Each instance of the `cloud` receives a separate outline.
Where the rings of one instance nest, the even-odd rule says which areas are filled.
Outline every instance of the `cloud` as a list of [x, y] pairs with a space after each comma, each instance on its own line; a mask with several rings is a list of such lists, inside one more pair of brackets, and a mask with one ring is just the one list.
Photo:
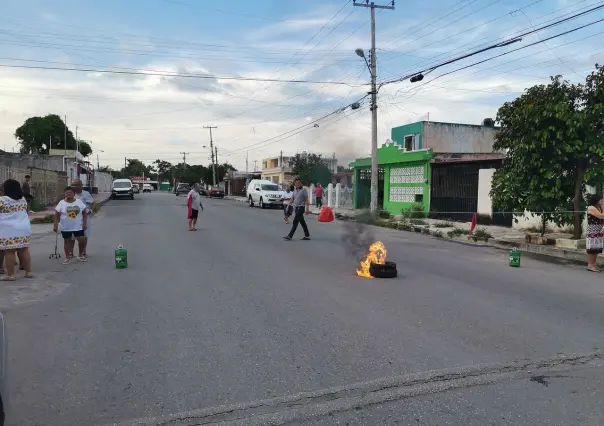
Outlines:
[[[318, 85], [229, 80], [218, 77], [239, 75], [261, 78], [297, 79], [301, 78], [366, 83], [369, 77], [364, 62], [354, 54], [354, 48], [368, 46], [367, 26], [354, 33], [367, 18], [366, 14], [354, 14], [322, 42], [329, 29], [324, 31], [305, 47], [304, 43], [324, 25], [337, 10], [336, 5], [246, 32], [244, 40], [228, 23], [215, 35], [208, 32], [198, 35], [199, 42], [178, 43], [166, 36], [106, 34], [102, 50], [83, 35], [63, 33], [64, 41], [44, 39], [45, 34], [27, 33], [32, 42], [27, 48], [16, 46], [6, 55], [22, 59], [62, 62], [75, 66], [83, 61], [75, 53], [93, 57], [95, 65], [169, 72], [203, 74], [211, 78], [199, 79], [185, 77], [75, 72], [0, 68], [0, 146], [14, 144], [13, 132], [27, 117], [52, 113], [67, 115], [69, 127], [78, 126], [83, 139], [91, 140], [102, 164], [120, 167], [124, 157], [137, 157], [147, 162], [160, 158], [173, 162], [181, 161], [181, 151], [189, 152], [187, 163], [207, 163], [208, 152], [202, 146], [210, 140], [204, 125], [219, 126], [213, 133], [221, 161], [230, 161], [240, 169], [244, 169], [246, 150], [251, 161], [277, 155], [282, 150], [288, 155], [305, 150], [331, 156], [335, 152], [341, 163], [369, 154], [371, 137], [370, 114], [366, 99], [361, 109], [329, 114], [368, 93], [367, 87], [322, 84]], [[597, 46], [596, 30], [548, 42], [549, 47], [540, 45], [430, 81], [439, 75], [519, 45], [466, 60], [429, 73], [421, 84], [405, 82], [384, 86], [380, 89], [378, 115], [378, 140], [380, 144], [390, 138], [390, 128], [423, 119], [477, 124], [487, 117], [494, 117], [500, 104], [517, 96], [530, 85], [547, 83], [549, 75], [561, 74], [580, 82], [595, 62], [604, 62], [604, 52]], [[464, 31], [505, 13], [513, 6], [505, 6], [482, 17], [483, 21], [460, 22], [415, 41], [430, 30], [408, 31], [424, 21], [417, 16], [381, 15], [378, 40], [383, 49], [378, 51], [378, 77], [380, 81], [402, 75], [425, 64], [453, 56], [467, 47], [527, 27], [528, 23], [510, 17], [471, 31]], [[73, 47], [43, 48], [43, 43], [69, 44]], [[45, 31], [62, 32], [58, 23]], [[347, 15], [341, 14], [327, 28], [337, 24]], [[523, 41], [523, 45], [540, 40], [533, 36]], [[186, 38], [175, 28], [173, 38]], [[565, 30], [561, 28], [541, 36]]]

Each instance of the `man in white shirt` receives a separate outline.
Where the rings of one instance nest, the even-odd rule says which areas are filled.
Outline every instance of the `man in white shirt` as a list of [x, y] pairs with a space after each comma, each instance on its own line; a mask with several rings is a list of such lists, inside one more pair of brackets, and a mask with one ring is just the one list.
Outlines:
[[81, 179], [76, 179], [72, 182], [72, 186], [74, 190], [76, 199], [82, 201], [86, 205], [86, 209], [88, 221], [84, 239], [80, 246], [82, 251], [81, 255], [85, 260], [87, 257], [87, 245], [90, 234], [91, 224], [92, 207], [94, 200], [91, 194], [87, 191], [83, 190], [83, 185]]
[[200, 185], [197, 183], [195, 183], [192, 190], [187, 194], [188, 217], [189, 227], [189, 231], [196, 231], [196, 225], [198, 217], [199, 209], [203, 210], [202, 197], [200, 190]]

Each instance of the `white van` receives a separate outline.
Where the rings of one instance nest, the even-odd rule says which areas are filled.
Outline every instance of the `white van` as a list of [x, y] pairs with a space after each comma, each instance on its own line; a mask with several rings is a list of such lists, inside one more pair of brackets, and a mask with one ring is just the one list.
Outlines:
[[112, 184], [112, 192], [111, 199], [122, 198], [130, 198], [132, 201], [134, 198], [134, 190], [132, 181], [129, 179], [115, 179]]
[[249, 206], [253, 208], [256, 203], [261, 208], [277, 206], [277, 207], [281, 207], [284, 193], [279, 185], [267, 180], [263, 180], [255, 179], [256, 180], [251, 180], [247, 188], [246, 195], [248, 199]]

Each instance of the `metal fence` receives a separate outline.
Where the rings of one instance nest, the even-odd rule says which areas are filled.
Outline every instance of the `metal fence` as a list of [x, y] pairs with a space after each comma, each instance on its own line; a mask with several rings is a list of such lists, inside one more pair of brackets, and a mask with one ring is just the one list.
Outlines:
[[31, 182], [30, 182], [32, 194], [34, 198], [45, 205], [49, 205], [57, 203], [63, 196], [64, 189], [67, 185], [67, 173], [33, 168], [28, 169], [14, 168], [4, 166], [0, 166], [0, 186], [6, 179], [14, 179], [22, 183], [25, 181], [25, 175], [31, 175]]

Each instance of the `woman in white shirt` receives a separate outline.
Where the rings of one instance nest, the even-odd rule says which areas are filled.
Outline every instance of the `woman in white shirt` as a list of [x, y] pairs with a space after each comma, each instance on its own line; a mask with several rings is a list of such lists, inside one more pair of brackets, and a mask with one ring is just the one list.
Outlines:
[[21, 185], [17, 180], [9, 179], [3, 183], [3, 190], [4, 194], [0, 199], [0, 250], [4, 254], [4, 258], [6, 262], [6, 275], [0, 276], [0, 281], [15, 281], [15, 269], [18, 253], [21, 264], [25, 270], [25, 278], [34, 278], [31, 269], [31, 257], [29, 251], [29, 247], [31, 235], [31, 226], [27, 211], [27, 202], [23, 196]]

